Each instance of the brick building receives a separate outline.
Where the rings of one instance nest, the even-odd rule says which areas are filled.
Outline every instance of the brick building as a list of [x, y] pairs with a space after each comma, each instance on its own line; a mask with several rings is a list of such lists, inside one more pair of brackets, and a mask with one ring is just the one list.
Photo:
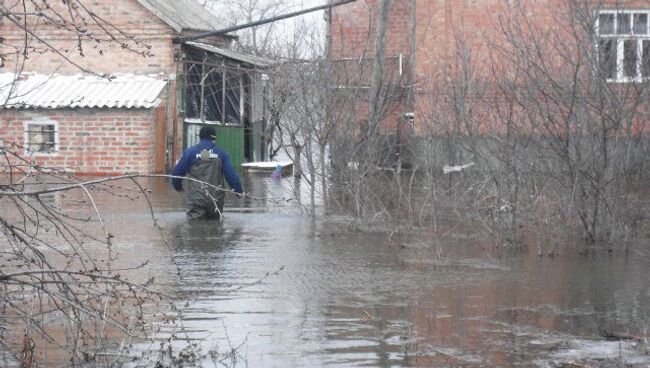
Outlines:
[[[431, 105], [450, 96], [440, 96], [440, 89], [448, 89], [451, 80], [457, 77], [466, 62], [472, 64], [472, 78], [489, 83], [496, 75], [493, 49], [513, 43], [505, 37], [527, 37], [533, 29], [539, 31], [540, 45], [545, 42], [542, 35], [548, 35], [549, 50], [554, 47], [551, 43], [566, 34], [564, 48], [578, 38], [570, 34], [572, 25], [579, 23], [592, 25], [584, 30], [586, 35], [593, 31], [598, 44], [599, 58], [608, 82], [619, 84], [646, 82], [650, 76], [650, 2], [646, 0], [576, 2], [560, 0], [524, 0], [516, 1], [494, 0], [394, 0], [389, 2], [386, 28], [384, 58], [384, 74], [390, 81], [384, 83], [394, 87], [394, 105], [384, 117], [384, 128], [391, 132], [406, 112], [415, 112], [415, 131], [422, 131], [432, 118]], [[331, 12], [329, 28], [329, 49], [335, 72], [344, 74], [335, 76], [338, 90], [369, 89], [373, 62], [376, 58], [377, 23], [381, 13], [379, 0], [359, 0], [353, 3], [334, 8]], [[563, 62], [563, 54], [548, 58], [550, 64]], [[362, 103], [357, 105], [363, 117], [368, 107]], [[588, 19], [577, 19], [578, 6], [583, 14]], [[514, 73], [515, 66], [509, 69], [504, 68], [501, 73]], [[588, 50], [579, 44], [574, 50]], [[522, 28], [518, 34], [515, 23]]]
[[[258, 130], [262, 130], [262, 69], [269, 65], [266, 60], [234, 52], [228, 48], [233, 38], [227, 35], [212, 36], [196, 42], [179, 42], [179, 38], [217, 30], [224, 26], [193, 0], [95, 0], [85, 14], [77, 8], [77, 19], [84, 15], [87, 28], [81, 30], [82, 37], [59, 24], [46, 24], [26, 16], [27, 34], [21, 27], [22, 17], [4, 16], [0, 22], [1, 51], [0, 84], [0, 143], [17, 145], [27, 158], [43, 166], [62, 168], [80, 174], [114, 175], [129, 172], [164, 172], [172, 166], [184, 146], [193, 143], [199, 125], [214, 124], [220, 132], [221, 144], [229, 149], [236, 165], [249, 158], [261, 159], [262, 149]], [[105, 36], [102, 28], [109, 29], [115, 40], [98, 42], [83, 36], [83, 31]], [[67, 9], [59, 2], [51, 3], [52, 9], [40, 9], [54, 19], [55, 10], [69, 21]], [[22, 4], [17, 4], [10, 11], [22, 14]], [[23, 58], [23, 40], [27, 41], [28, 57]]]

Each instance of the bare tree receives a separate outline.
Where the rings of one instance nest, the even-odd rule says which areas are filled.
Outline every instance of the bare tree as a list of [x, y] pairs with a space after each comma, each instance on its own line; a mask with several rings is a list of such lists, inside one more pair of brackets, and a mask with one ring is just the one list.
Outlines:
[[[279, 0], [241, 0], [235, 1], [213, 0], [203, 1], [205, 7], [216, 13], [225, 14], [224, 19], [229, 19], [232, 26], [233, 25], [244, 23], [251, 23], [259, 20], [271, 18], [278, 15], [286, 13], [291, 10], [293, 3]], [[277, 42], [282, 39], [282, 31], [275, 22], [262, 26], [249, 28], [239, 32], [237, 43], [241, 50], [259, 55], [267, 56], [276, 52]]]
[[[54, 54], [58, 56], [62, 63], [74, 66], [80, 71], [91, 74], [99, 74], [83, 65], [74, 56], [83, 56], [87, 48], [94, 48], [115, 45], [146, 57], [151, 55], [151, 46], [124, 32], [107, 20], [96, 14], [84, 1], [78, 0], [67, 1], [62, 4], [55, 3], [46, 0], [37, 2], [6, 1], [0, 4], [0, 26], [16, 30], [17, 34], [22, 35], [19, 40], [2, 40], [1, 46], [0, 57], [3, 66], [13, 66], [13, 70], [16, 75], [20, 74], [31, 56], [43, 54]], [[49, 40], [48, 33], [61, 34], [67, 38], [76, 40], [74, 49], [62, 48], [60, 44], [55, 43]]]
[[[382, 158], [381, 147], [388, 145], [383, 125], [388, 116], [395, 113], [404, 92], [402, 76], [398, 72], [398, 58], [391, 56], [385, 60], [382, 36], [375, 40], [378, 55], [332, 62], [328, 57], [328, 49], [322, 45], [323, 40], [320, 30], [300, 22], [282, 48], [283, 61], [271, 73], [271, 123], [285, 134], [276, 135], [280, 145], [288, 148], [287, 153], [298, 167], [306, 167], [304, 182], [310, 189], [310, 214], [316, 215], [316, 195], [320, 196], [326, 205], [330, 201], [329, 192], [330, 185], [336, 187], [336, 191], [345, 197], [354, 198], [358, 214], [362, 217], [366, 207], [383, 206], [384, 202], [373, 199], [366, 203], [366, 195], [372, 193], [366, 178], [380, 173], [388, 158]], [[387, 28], [387, 13], [379, 21]], [[393, 156], [392, 150], [386, 155]]]
[[[130, 272], [145, 265], [130, 265], [128, 269], [117, 267], [114, 249], [116, 235], [110, 232], [95, 198], [99, 192], [124, 199], [147, 198], [149, 192], [135, 179], [130, 186], [113, 183], [114, 178], [87, 183], [62, 169], [41, 166], [24, 154], [26, 148], [14, 143], [0, 141], [0, 175], [0, 265], [0, 349], [8, 352], [21, 367], [36, 366], [42, 357], [41, 347], [51, 346], [68, 353], [72, 364], [102, 360], [102, 364], [118, 364], [129, 352], [129, 346], [134, 340], [150, 336], [150, 312], [144, 309], [168, 299], [152, 287], [154, 280], [130, 279]], [[6, 108], [16, 93], [16, 84], [31, 57], [53, 54], [62, 66], [71, 67], [81, 72], [110, 77], [79, 62], [88, 48], [97, 49], [115, 46], [145, 57], [150, 55], [150, 46], [127, 34], [92, 10], [92, 5], [80, 0], [74, 0], [61, 3], [49, 1], [27, 2], [0, 2], [0, 27], [20, 36], [1, 40], [0, 57], [5, 68], [10, 68], [14, 78], [0, 87], [3, 91], [0, 109]], [[72, 210], [61, 204], [61, 197], [86, 204], [86, 211]], [[56, 34], [67, 40], [76, 40], [74, 49], [66, 49], [46, 35]]]
[[536, 23], [526, 16], [528, 10], [523, 2], [517, 2], [502, 13], [490, 39], [485, 40], [488, 51], [467, 48], [462, 35], [457, 35], [456, 57], [460, 68], [448, 71], [451, 77], [439, 84], [432, 81], [432, 90], [446, 91], [431, 99], [432, 116], [436, 116], [429, 132], [433, 138], [444, 131], [449, 149], [441, 156], [450, 163], [475, 162], [476, 166], [454, 188], [461, 193], [470, 215], [484, 223], [485, 227], [502, 242], [518, 244], [536, 243], [539, 254], [555, 254], [563, 241], [574, 238], [577, 230], [587, 244], [612, 244], [616, 240], [626, 240], [631, 236], [638, 217], [626, 195], [643, 177], [647, 163], [643, 158], [649, 149], [645, 135], [648, 108], [647, 81], [637, 80], [631, 83], [612, 83], [613, 54], [606, 49], [608, 40], [597, 33], [596, 21], [600, 10], [599, 4], [567, 2], [561, 11], [554, 11], [553, 27]]
[[[310, 189], [310, 213], [315, 216], [317, 192], [325, 196], [327, 169], [326, 158], [329, 139], [332, 132], [332, 123], [326, 118], [327, 94], [328, 85], [324, 52], [320, 30], [311, 28], [304, 22], [298, 22], [290, 41], [283, 46], [285, 59], [271, 71], [271, 110], [272, 124], [277, 127], [279, 133], [275, 137], [279, 147], [287, 148], [286, 153], [294, 162], [294, 176], [303, 178]], [[306, 60], [302, 56], [306, 53], [314, 56]], [[307, 169], [304, 178], [302, 168], [303, 162]], [[301, 185], [299, 181], [295, 185]]]
[[[524, 1], [504, 5], [495, 23], [486, 27], [480, 43], [476, 43], [476, 34], [461, 27], [452, 33], [455, 41], [448, 53], [452, 60], [440, 79], [434, 75], [417, 80], [408, 74], [406, 85], [381, 64], [382, 28], [387, 2], [378, 2], [369, 13], [376, 21], [369, 23], [366, 44], [344, 45], [353, 50], [351, 58], [334, 61], [331, 78], [335, 86], [330, 99], [336, 129], [332, 137], [332, 182], [337, 191], [349, 194], [338, 199], [360, 217], [371, 221], [387, 218], [405, 225], [436, 226], [443, 213], [452, 214], [461, 221], [480, 224], [474, 229], [482, 229], [494, 237], [496, 244], [536, 244], [540, 254], [557, 254], [559, 244], [581, 236], [587, 244], [612, 244], [614, 240], [627, 240], [633, 235], [639, 215], [626, 193], [641, 183], [646, 173], [648, 102], [647, 78], [638, 76], [646, 68], [636, 53], [624, 57], [627, 65], [621, 65], [611, 39], [597, 33], [599, 3], [563, 2], [561, 11], [549, 11], [543, 24], [528, 16], [530, 11]], [[381, 142], [386, 138], [385, 122], [400, 125], [399, 111], [414, 108], [413, 95], [418, 99], [420, 135], [410, 137], [408, 145], [415, 152], [408, 175], [399, 174], [399, 163], [394, 171], [385, 171], [387, 161], [395, 151], [387, 147], [404, 145]], [[351, 73], [341, 73], [365, 62], [371, 65]], [[638, 51], [640, 46], [626, 41], [623, 47]], [[359, 55], [358, 50], [370, 50], [373, 56]], [[368, 83], [351, 83], [354, 78]]]
[[[3, 160], [2, 171], [9, 176], [0, 185], [0, 202], [3, 210], [0, 216], [1, 245], [0, 261], [3, 266], [0, 275], [0, 318], [3, 328], [0, 332], [0, 343], [25, 367], [33, 366], [38, 361], [34, 341], [41, 347], [49, 345], [70, 353], [71, 360], [78, 363], [97, 359], [104, 353], [115, 354], [108, 360], [114, 362], [127, 353], [129, 344], [137, 337], [146, 337], [148, 312], [143, 309], [147, 303], [157, 303], [167, 298], [152, 288], [153, 280], [129, 280], [129, 271], [144, 265], [133, 265], [126, 269], [115, 266], [116, 256], [113, 250], [115, 237], [108, 229], [95, 199], [98, 192], [126, 198], [149, 195], [139, 182], [133, 181], [133, 187], [110, 184], [103, 184], [102, 180], [87, 184], [63, 172], [38, 166], [21, 158], [16, 152], [21, 148], [14, 145], [2, 145]], [[91, 212], [87, 213], [67, 209], [56, 199], [62, 196], [87, 204]], [[123, 336], [122, 344], [117, 340], [107, 340], [107, 336]], [[118, 341], [117, 345], [110, 346], [109, 341]], [[16, 340], [16, 334], [25, 338]]]

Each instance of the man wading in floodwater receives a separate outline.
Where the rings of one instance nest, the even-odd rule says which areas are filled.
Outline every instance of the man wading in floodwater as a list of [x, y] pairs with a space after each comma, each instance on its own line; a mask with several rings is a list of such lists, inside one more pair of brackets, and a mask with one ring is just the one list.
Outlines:
[[[187, 210], [188, 219], [217, 219], [221, 221], [225, 195], [224, 179], [236, 193], [243, 193], [239, 177], [234, 169], [226, 152], [216, 146], [213, 142], [216, 138], [216, 130], [210, 126], [203, 126], [199, 134], [200, 142], [196, 145], [186, 149], [172, 172], [173, 177], [172, 184], [176, 191], [183, 191], [182, 176], [201, 181], [187, 180], [186, 184]], [[210, 183], [211, 187], [200, 182]]]

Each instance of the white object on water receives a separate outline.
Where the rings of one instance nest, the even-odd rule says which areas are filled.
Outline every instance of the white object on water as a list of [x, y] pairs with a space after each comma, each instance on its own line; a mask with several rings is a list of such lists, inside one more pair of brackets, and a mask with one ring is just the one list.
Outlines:
[[469, 163], [464, 165], [456, 166], [449, 166], [447, 165], [443, 167], [443, 172], [444, 174], [448, 174], [454, 172], [460, 172], [466, 169], [475, 165], [475, 163], [471, 162]]
[[270, 172], [274, 171], [278, 164], [282, 167], [283, 171], [284, 170], [288, 169], [293, 166], [293, 161], [269, 161], [267, 162], [258, 162], [242, 163], [242, 168], [251, 171], [265, 171]]

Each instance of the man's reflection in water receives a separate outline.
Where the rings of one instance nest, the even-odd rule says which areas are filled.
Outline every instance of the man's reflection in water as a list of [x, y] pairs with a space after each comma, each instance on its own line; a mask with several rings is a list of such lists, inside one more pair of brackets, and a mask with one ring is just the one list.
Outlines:
[[182, 221], [175, 226], [171, 227], [170, 247], [173, 255], [172, 267], [179, 273], [172, 293], [179, 299], [193, 300], [202, 296], [211, 295], [221, 289], [229, 287], [230, 282], [224, 283], [223, 276], [230, 274], [227, 258], [241, 240], [243, 232], [242, 228], [230, 225], [219, 226], [218, 221], [196, 220], [192, 221]]
[[208, 220], [194, 220], [192, 221], [183, 221], [171, 228], [172, 242], [172, 249], [176, 252], [185, 253], [189, 252], [194, 253], [209, 253], [232, 246], [241, 238], [243, 228], [234, 226], [231, 224], [222, 225], [218, 221]]

